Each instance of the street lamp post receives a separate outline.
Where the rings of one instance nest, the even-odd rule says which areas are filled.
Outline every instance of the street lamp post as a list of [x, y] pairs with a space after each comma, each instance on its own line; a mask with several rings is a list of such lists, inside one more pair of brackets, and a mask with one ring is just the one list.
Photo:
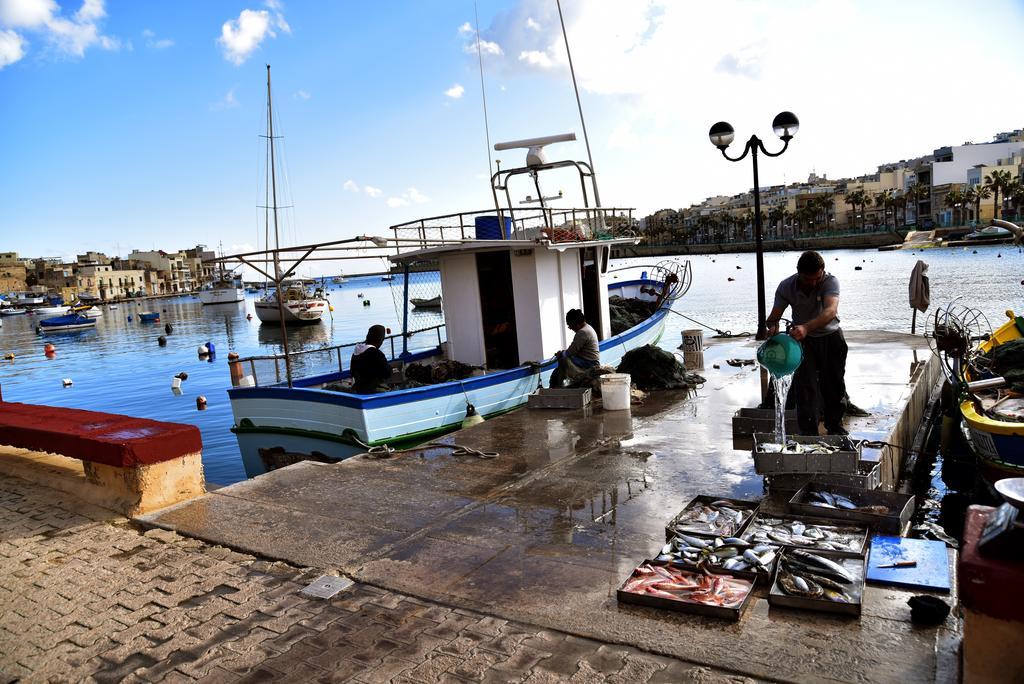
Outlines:
[[784, 111], [777, 115], [772, 122], [773, 131], [784, 143], [783, 149], [775, 153], [768, 152], [759, 138], [755, 134], [749, 139], [742, 154], [734, 158], [725, 153], [735, 136], [734, 128], [726, 122], [719, 122], [713, 125], [709, 132], [709, 139], [722, 153], [727, 160], [737, 162], [743, 160], [750, 152], [753, 163], [754, 207], [758, 311], [758, 323], [756, 339], [761, 340], [767, 338], [764, 287], [763, 251], [757, 156], [759, 151], [770, 157], [777, 157], [784, 153], [788, 147], [789, 142], [797, 132], [799, 125], [797, 117], [792, 112]]

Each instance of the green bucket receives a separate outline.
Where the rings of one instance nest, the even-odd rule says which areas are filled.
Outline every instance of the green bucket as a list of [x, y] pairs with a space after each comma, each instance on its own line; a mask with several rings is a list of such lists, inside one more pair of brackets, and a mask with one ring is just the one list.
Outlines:
[[781, 377], [789, 375], [795, 371], [802, 361], [802, 346], [788, 334], [777, 334], [764, 342], [758, 349], [756, 354], [758, 362], [767, 369], [774, 377]]

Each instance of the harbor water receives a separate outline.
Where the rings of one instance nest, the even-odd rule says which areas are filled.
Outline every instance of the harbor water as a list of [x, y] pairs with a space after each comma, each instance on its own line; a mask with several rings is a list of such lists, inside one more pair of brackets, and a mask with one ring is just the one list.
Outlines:
[[[277, 325], [261, 325], [253, 313], [254, 294], [241, 304], [203, 306], [194, 295], [119, 305], [117, 309], [104, 308], [95, 330], [37, 335], [34, 316], [5, 316], [0, 331], [0, 357], [14, 353], [14, 359], [0, 361], [0, 383], [4, 400], [96, 410], [197, 425], [202, 433], [207, 481], [225, 485], [245, 479], [234, 435], [230, 431], [233, 420], [226, 390], [230, 385], [226, 354], [233, 351], [244, 357], [280, 353], [282, 336]], [[884, 252], [851, 250], [823, 251], [827, 271], [837, 276], [841, 284], [840, 315], [843, 329], [910, 332], [911, 312], [908, 301], [909, 275], [918, 258], [929, 263], [932, 308], [917, 317], [919, 334], [935, 309], [955, 299], [981, 310], [996, 328], [1006, 309], [1024, 310], [1024, 256], [1017, 249], [1005, 246]], [[754, 254], [673, 257], [693, 264], [693, 286], [674, 306], [676, 311], [714, 329], [739, 333], [756, 329], [756, 271]], [[334, 310], [319, 324], [288, 330], [291, 351], [312, 349], [362, 340], [368, 326], [378, 322], [400, 333], [401, 277], [390, 284], [369, 276], [330, 286], [329, 297]], [[764, 255], [767, 308], [771, 307], [775, 284], [794, 272], [798, 253], [772, 253]], [[670, 315], [660, 345], [669, 350], [680, 346], [682, 330], [694, 328], [694, 321]], [[663, 257], [615, 261], [611, 278], [634, 278]], [[440, 312], [426, 310], [415, 313], [411, 328], [426, 328], [442, 322]], [[437, 344], [435, 332], [414, 336], [411, 348]], [[160, 323], [139, 323], [138, 314], [145, 310], [160, 311]], [[199, 358], [197, 347], [211, 342], [218, 353], [210, 359]], [[173, 376], [187, 372], [180, 395], [171, 390]], [[43, 354], [46, 342], [58, 347], [52, 358]], [[205, 395], [208, 408], [197, 411], [196, 398]], [[160, 335], [168, 337], [166, 347], [157, 345]]]

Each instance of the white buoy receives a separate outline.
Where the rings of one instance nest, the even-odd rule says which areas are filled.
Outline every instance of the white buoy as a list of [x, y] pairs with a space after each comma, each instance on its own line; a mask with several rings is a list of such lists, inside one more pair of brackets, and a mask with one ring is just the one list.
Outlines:
[[62, 381], [64, 387], [69, 387], [73, 385], [73, 383], [72, 379], [68, 378], [64, 378]]
[[176, 389], [180, 389], [182, 380], [178, 377], [173, 377], [172, 380], [171, 386], [172, 390]]
[[199, 356], [205, 356], [209, 354], [209, 352], [208, 348], [204, 345], [200, 345], [197, 350]]

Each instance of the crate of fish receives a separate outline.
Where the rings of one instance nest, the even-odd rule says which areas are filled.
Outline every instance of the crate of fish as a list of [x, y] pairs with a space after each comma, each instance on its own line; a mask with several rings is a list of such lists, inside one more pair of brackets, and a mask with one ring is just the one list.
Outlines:
[[767, 577], [771, 576], [776, 559], [782, 547], [778, 544], [758, 544], [735, 537], [699, 537], [677, 532], [661, 550], [655, 560], [694, 571], [702, 569], [729, 573], [735, 576], [754, 578], [759, 573]]
[[909, 522], [914, 510], [914, 496], [878, 490], [864, 490], [812, 481], [800, 489], [790, 500], [788, 507], [790, 512], [813, 515], [847, 521], [864, 523], [878, 531], [899, 534]]
[[[741, 408], [735, 412], [732, 419], [733, 437], [738, 438], [750, 437], [756, 433], [769, 433], [775, 430], [776, 413], [775, 409], [747, 408]], [[786, 410], [785, 415], [786, 432], [793, 435], [798, 429], [795, 410]]]
[[753, 455], [757, 474], [796, 473], [857, 473], [861, 454], [860, 444], [856, 443], [846, 436], [835, 435], [817, 436], [787, 436], [785, 443], [780, 443], [774, 433], [755, 433]]
[[817, 551], [813, 552], [796, 549], [785, 549], [779, 560], [769, 594], [769, 605], [853, 615], [860, 616], [865, 582], [865, 565], [863, 557], [852, 557]]
[[738, 620], [751, 598], [756, 579], [706, 571], [692, 571], [653, 561], [646, 561], [633, 571], [617, 591], [617, 597], [619, 602]]
[[757, 514], [740, 537], [744, 540], [756, 544], [779, 544], [783, 546], [814, 551], [832, 552], [847, 555], [863, 556], [867, 539], [867, 530], [865, 526], [847, 523], [842, 524], [834, 520], [789, 516], [772, 516]]
[[666, 525], [666, 541], [670, 541], [677, 533], [727, 537], [739, 536], [739, 534], [757, 511], [759, 502], [699, 495], [689, 502], [684, 509]]
[[779, 473], [765, 477], [769, 490], [773, 492], [783, 492], [794, 493], [812, 481], [833, 485], [838, 485], [863, 490], [877, 489], [881, 484], [881, 466], [879, 462], [860, 461], [857, 473]]

